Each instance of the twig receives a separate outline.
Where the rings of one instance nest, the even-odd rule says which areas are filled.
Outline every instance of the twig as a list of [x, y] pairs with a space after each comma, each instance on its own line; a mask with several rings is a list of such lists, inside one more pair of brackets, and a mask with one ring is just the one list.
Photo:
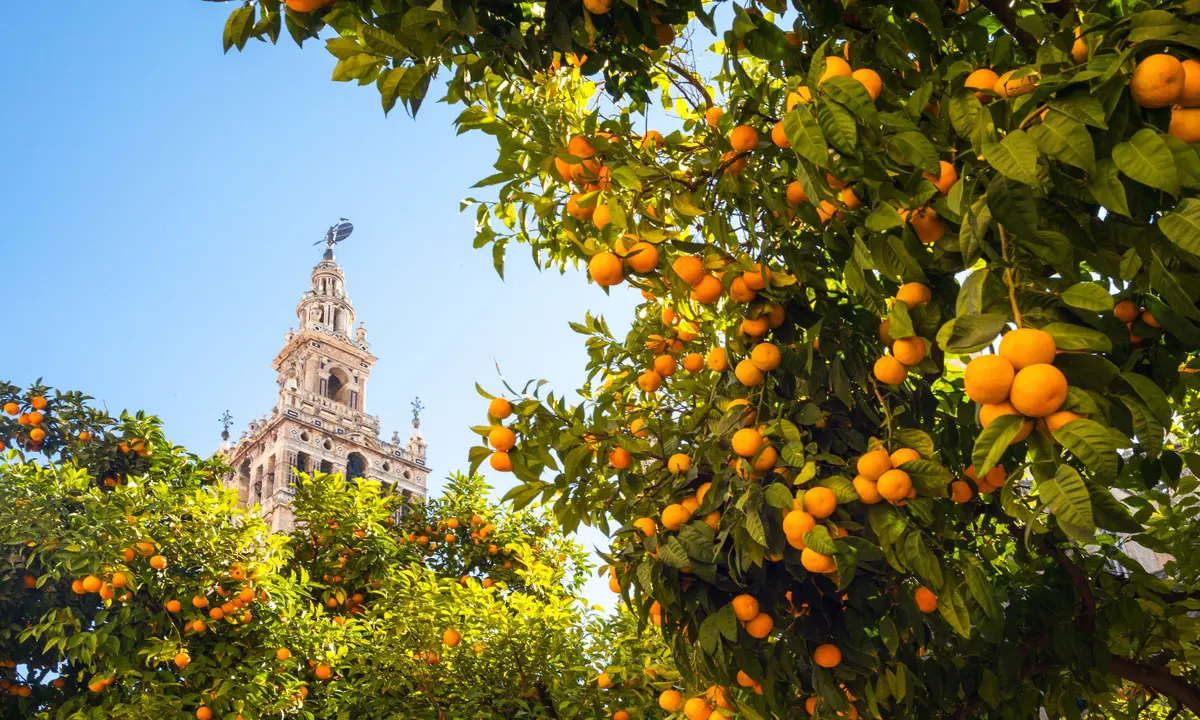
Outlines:
[[884, 414], [885, 422], [887, 428], [888, 442], [889, 448], [892, 440], [892, 416], [885, 400], [879, 390], [877, 383], [872, 378], [872, 385], [875, 396], [879, 401]]
[[1037, 39], [1029, 33], [1019, 27], [1015, 13], [1010, 6], [1007, 0], [980, 0], [980, 4], [987, 8], [999, 20], [1022, 47], [1031, 54], [1035, 51], [1038, 45]]
[[681, 65], [670, 60], [664, 60], [663, 64], [667, 67], [673, 70], [692, 85], [699, 90], [704, 99], [707, 108], [713, 107], [714, 103], [712, 98], [706, 87], [686, 68]]
[[1002, 253], [1002, 258], [1005, 263], [1004, 278], [1009, 291], [1011, 307], [1015, 324], [1020, 328], [1022, 324], [1022, 316], [1019, 310], [1016, 295], [1015, 279], [1013, 270], [1010, 264], [1009, 259], [1007, 236], [1003, 226], [998, 226], [1001, 243]]

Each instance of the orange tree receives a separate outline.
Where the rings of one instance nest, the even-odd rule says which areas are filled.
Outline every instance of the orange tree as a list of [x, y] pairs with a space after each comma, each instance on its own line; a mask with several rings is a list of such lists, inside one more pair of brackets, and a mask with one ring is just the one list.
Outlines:
[[[229, 471], [218, 459], [201, 460], [166, 441], [155, 418], [142, 415], [114, 419], [88, 408], [79, 393], [54, 393], [40, 384], [25, 392], [3, 385], [0, 439], [29, 452], [8, 451], [0, 460], [0, 537], [6, 560], [0, 575], [0, 711], [6, 717], [334, 718], [360, 714], [444, 720], [523, 717], [600, 718], [649, 701], [653, 689], [636, 683], [605, 690], [598, 681], [606, 668], [635, 677], [643, 666], [670, 673], [658, 636], [637, 632], [633, 615], [600, 616], [576, 597], [589, 568], [584, 552], [531, 511], [508, 512], [487, 500], [487, 489], [478, 477], [453, 476], [442, 498], [410, 507], [375, 482], [345, 483], [340, 476], [302, 477], [294, 493], [297, 529], [289, 535], [272, 534], [256, 514], [238, 508], [236, 495], [213, 480]], [[37, 427], [46, 432], [34, 452], [28, 435]]]
[[[610, 291], [632, 286], [646, 298], [623, 338], [591, 315], [575, 328], [588, 339], [590, 376], [578, 402], [507, 387], [471, 460], [517, 476], [513, 502], [549, 501], [564, 529], [588, 522], [612, 532], [613, 585], [661, 625], [684, 680], [661, 704], [694, 720], [717, 715], [1062, 716], [1200, 712], [1195, 572], [1188, 572], [1200, 455], [1178, 439], [1195, 432], [1200, 264], [1200, 69], [1195, 2], [1140, 3], [894, 0], [604, 3], [292, 2], [285, 16], [313, 31], [327, 25], [335, 79], [377, 83], [385, 108], [410, 97], [415, 56], [451, 68], [447, 100], [466, 106], [456, 124], [497, 138], [496, 197], [477, 202], [477, 247], [492, 245], [499, 270], [508, 244], [527, 243], [542, 267], [587, 266], [591, 282]], [[478, 18], [497, 7], [522, 17], [514, 30], [481, 40]], [[1158, 577], [1134, 559], [1132, 543], [1177, 554]], [[239, 8], [243, 24], [267, 22], [278, 6], [263, 1]], [[717, 32], [711, 55], [694, 56], [699, 24]], [[657, 17], [674, 25], [652, 39], [637, 31]]]

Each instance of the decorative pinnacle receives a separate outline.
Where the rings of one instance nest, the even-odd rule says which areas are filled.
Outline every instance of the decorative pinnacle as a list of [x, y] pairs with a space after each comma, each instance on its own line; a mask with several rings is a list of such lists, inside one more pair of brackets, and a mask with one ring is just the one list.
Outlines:
[[420, 420], [419, 415], [422, 410], [425, 409], [418, 396], [412, 403], [413, 417], [413, 425], [415, 428], [420, 426]]
[[223, 440], [228, 440], [230, 436], [229, 429], [232, 424], [232, 416], [228, 410], [225, 410], [219, 420], [223, 427], [223, 430], [221, 436]]

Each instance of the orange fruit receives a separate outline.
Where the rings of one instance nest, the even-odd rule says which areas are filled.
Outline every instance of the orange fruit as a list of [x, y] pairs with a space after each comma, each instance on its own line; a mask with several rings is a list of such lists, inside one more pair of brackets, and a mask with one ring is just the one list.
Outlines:
[[724, 114], [724, 108], [714, 106], [707, 109], [705, 113], [705, 120], [710, 127], [716, 127], [720, 119]]
[[657, 248], [653, 245], [649, 243], [639, 241], [632, 246], [626, 259], [626, 261], [631, 269], [638, 273], [644, 274], [653, 271], [657, 265], [659, 260], [659, 254]]
[[321, 680], [326, 680], [330, 678], [332, 674], [332, 670], [331, 667], [325, 664], [317, 664], [314, 669], [314, 673], [317, 678]]
[[1184, 91], [1186, 72], [1179, 59], [1162, 53], [1148, 56], [1137, 65], [1129, 83], [1130, 92], [1133, 99], [1141, 107], [1150, 109], [1167, 107], [1177, 102]]
[[783, 127], [782, 121], [776, 123], [772, 128], [770, 135], [772, 142], [778, 147], [785, 149], [790, 148], [791, 144], [787, 137]]
[[926, 613], [934, 612], [938, 606], [938, 600], [936, 595], [929, 589], [923, 586], [918, 586], [914, 593], [914, 599], [921, 612]]
[[213, 716], [213, 711], [206, 706], [202, 706], [197, 709], [195, 715], [198, 720], [210, 720]]
[[1060, 370], [1049, 364], [1036, 364], [1025, 367], [1017, 373], [1012, 384], [1009, 401], [1015, 409], [1025, 416], [1037, 418], [1044, 417], [1056, 412], [1066, 399], [1068, 384], [1066, 378]]
[[[986, 428], [997, 417], [1004, 415], [1021, 415], [1009, 401], [998, 403], [981, 405], [979, 415], [981, 427]], [[1009, 444], [1014, 444], [1026, 438], [1032, 430], [1034, 424], [1032, 420], [1027, 420], [1022, 428]]]
[[856, 467], [858, 474], [872, 481], [876, 481], [886, 472], [892, 468], [890, 455], [885, 449], [881, 448], [863, 454], [857, 462]]
[[789, 93], [785, 101], [785, 110], [789, 112], [794, 109], [796, 105], [809, 103], [812, 99], [812, 95], [810, 89], [806, 86], [799, 86], [796, 90]]
[[990, 92], [993, 92], [999, 77], [995, 72], [987, 68], [980, 68], [969, 74], [963, 86], [974, 91], [977, 98], [983, 103], [988, 103], [991, 99]]
[[908, 216], [908, 220], [919, 240], [926, 244], [932, 244], [941, 239], [946, 233], [946, 226], [944, 222], [931, 207], [923, 207], [914, 211]]
[[321, 8], [326, 7], [333, 4], [334, 0], [286, 0], [287, 7], [292, 10], [298, 12], [309, 12]]
[[924, 359], [926, 352], [926, 345], [924, 340], [918, 336], [912, 336], [895, 340], [892, 349], [893, 356], [899, 361], [905, 365], [915, 365], [920, 363]]
[[723, 347], [713, 347], [707, 354], [705, 359], [707, 364], [710, 369], [716, 372], [726, 372], [729, 368], [727, 353]]
[[735, 432], [731, 440], [732, 448], [736, 454], [742, 457], [749, 458], [753, 457], [759, 450], [762, 446], [764, 441], [762, 436], [755, 428], [742, 428]]
[[825, 487], [812, 487], [803, 494], [803, 509], [817, 519], [823, 519], [832, 515], [837, 505], [837, 500], [833, 491]]
[[509, 428], [502, 426], [494, 426], [489, 430], [488, 437], [489, 444], [496, 450], [501, 451], [508, 451], [515, 447], [516, 439], [515, 433]]
[[182, 651], [174, 655], [173, 661], [176, 666], [182, 669], [186, 667], [191, 661], [190, 657], [186, 652]]
[[851, 73], [851, 77], [859, 81], [865, 88], [873, 101], [877, 101], [881, 93], [882, 87], [882, 82], [880, 76], [873, 70], [866, 68], [861, 68]]
[[939, 175], [935, 177], [932, 173], [927, 172], [923, 173], [923, 177], [935, 185], [941, 195], [947, 195], [959, 178], [957, 172], [952, 163], [943, 160], [939, 162]]
[[684, 701], [681, 693], [673, 689], [668, 689], [659, 694], [658, 704], [660, 708], [668, 712], [677, 712], [683, 709]]
[[638, 386], [645, 392], [650, 393], [657, 391], [661, 386], [663, 377], [653, 370], [649, 370], [639, 375], [637, 382]]
[[884, 473], [877, 482], [877, 488], [880, 496], [892, 503], [896, 503], [906, 498], [913, 488], [911, 478], [904, 470], [894, 469]]
[[572, 217], [580, 221], [587, 221], [591, 219], [595, 211], [595, 204], [585, 207], [579, 204], [584, 197], [585, 193], [575, 193], [569, 197], [566, 207], [566, 212]]
[[692, 515], [683, 505], [675, 503], [667, 506], [663, 511], [661, 518], [663, 527], [669, 530], [677, 530], [690, 521]]
[[1015, 370], [1019, 371], [1031, 365], [1038, 364], [1052, 364], [1057, 351], [1053, 337], [1044, 331], [1031, 328], [1018, 328], [1007, 333], [1002, 337], [999, 347], [999, 355], [1009, 361]]
[[968, 484], [962, 481], [954, 481], [951, 485], [951, 499], [956, 503], [962, 504], [971, 500], [973, 496], [973, 492]]
[[1075, 35], [1075, 39], [1071, 51], [1072, 58], [1077, 65], [1087, 61], [1089, 54], [1089, 50], [1086, 43], [1081, 36], [1082, 26], [1077, 26], [1074, 31]]
[[757, 367], [749, 358], [740, 361], [735, 368], [735, 375], [742, 384], [748, 387], [753, 387], [762, 383], [765, 378], [764, 372]]
[[1087, 416], [1064, 410], [1060, 410], [1045, 416], [1045, 421], [1047, 428], [1051, 433], [1055, 432], [1074, 420], [1086, 418]]
[[773, 628], [774, 624], [773, 618], [768, 613], [760, 613], [749, 621], [744, 624], [746, 631], [753, 637], [757, 639], [762, 639], [767, 637]]
[[111, 582], [114, 588], [122, 588], [126, 586], [128, 579], [122, 572], [116, 572], [112, 575]]
[[47, 401], [45, 397], [39, 396], [35, 396], [30, 399], [30, 403], [31, 407], [35, 410], [44, 410], [47, 406]]
[[898, 468], [905, 463], [916, 460], [920, 460], [921, 456], [916, 450], [909, 448], [900, 448], [893, 452], [890, 457], [891, 467]]
[[879, 494], [876, 481], [870, 479], [862, 475], [856, 475], [853, 481], [853, 484], [860, 500], [866, 504], [874, 504], [881, 501], [883, 497]]
[[608, 454], [608, 464], [615, 469], [621, 470], [626, 469], [632, 464], [632, 457], [628, 450], [618, 446], [613, 448]]
[[823, 199], [817, 207], [818, 216], [823, 223], [828, 221], [837, 211], [837, 207], [830, 202]]
[[488, 416], [497, 420], [501, 420], [505, 419], [511, 415], [513, 411], [513, 407], [510, 401], [501, 397], [496, 397], [489, 402], [488, 409]]
[[1037, 78], [1036, 73], [1028, 74], [1018, 77], [1014, 77], [1015, 73], [1022, 69], [1018, 68], [1006, 72], [997, 79], [994, 90], [1002, 99], [1021, 95], [1033, 92], [1036, 86]]
[[739, 621], [746, 622], [751, 620], [760, 614], [760, 604], [754, 597], [748, 594], [742, 594], [735, 597], [732, 601], [733, 612]]
[[1168, 130], [1169, 134], [1189, 144], [1200, 142], [1200, 108], [1173, 107], [1171, 112], [1171, 116]]
[[787, 186], [786, 193], [787, 201], [792, 205], [798, 205], [809, 200], [808, 196], [801, 183], [798, 181], [793, 181]]
[[827, 643], [819, 646], [815, 649], [813, 657], [816, 664], [824, 668], [830, 669], [835, 667], [840, 664], [842, 657], [840, 649], [835, 645]]
[[721, 281], [711, 274], [704, 274], [694, 287], [690, 294], [691, 299], [702, 304], [713, 304], [719, 300], [723, 291]]
[[1130, 323], [1137, 319], [1141, 313], [1141, 309], [1134, 303], [1128, 300], [1124, 300], [1117, 303], [1114, 309], [1114, 315], [1124, 323]]
[[167, 561], [165, 557], [161, 555], [156, 555], [150, 558], [149, 563], [150, 567], [156, 570], [161, 570], [165, 569], [167, 565]]
[[723, 154], [720, 159], [725, 168], [724, 173], [736, 175], [740, 173], [747, 166], [747, 160], [745, 156], [738, 157], [732, 150]]
[[759, 134], [752, 126], [742, 124], [734, 128], [730, 135], [730, 143], [732, 148], [735, 153], [740, 153], [752, 151], [756, 148], [759, 142]]
[[776, 345], [764, 342], [757, 345], [752, 349], [750, 359], [754, 366], [760, 370], [765, 372], [770, 371], [778, 367], [781, 362], [781, 355], [780, 351]]
[[669, 471], [673, 473], [680, 473], [685, 472], [690, 468], [691, 462], [691, 458], [687, 455], [683, 453], [675, 453], [668, 458], [667, 466]]
[[648, 130], [644, 135], [641, 141], [641, 148], [648, 149], [660, 150], [664, 144], [664, 138], [660, 131], [654, 130]]
[[452, 629], [448, 629], [443, 632], [442, 640], [444, 644], [449, 647], [454, 647], [459, 644], [461, 637], [460, 633], [457, 631]]
[[20, 408], [18, 404], [10, 401], [4, 404], [3, 408], [5, 413], [10, 415], [15, 416], [20, 412]]
[[586, 137], [577, 135], [571, 138], [567, 147], [567, 153], [581, 159], [585, 159], [594, 156], [596, 152]]
[[708, 701], [712, 704], [723, 709], [732, 710], [733, 706], [724, 688], [716, 685], [711, 685], [706, 691], [705, 696]]
[[984, 355], [975, 358], [967, 364], [964, 376], [964, 388], [967, 395], [972, 401], [983, 404], [1000, 403], [1007, 399], [1015, 376], [1015, 369], [1010, 361], [999, 355]]
[[600, 252], [593, 256], [588, 265], [589, 276], [599, 285], [606, 287], [618, 284], [623, 280], [623, 268], [620, 258], [610, 252]]
[[664, 378], [669, 377], [674, 374], [678, 366], [674, 357], [670, 355], [658, 355], [653, 362], [653, 367], [654, 371]]
[[173, 599], [168, 601], [165, 605], [165, 609], [169, 612], [174, 614], [180, 612], [182, 608], [181, 603], [177, 600]]
[[829, 78], [837, 76], [850, 77], [852, 73], [849, 63], [840, 57], [834, 56], [827, 56], [825, 59], [825, 69], [823, 74], [818, 83], [819, 85]]
[[920, 283], [907, 283], [900, 286], [896, 295], [896, 300], [905, 303], [909, 309], [928, 302], [931, 300], [931, 293], [928, 287]]
[[103, 584], [101, 580], [97, 576], [89, 575], [82, 580], [82, 585], [85, 591], [92, 593], [98, 592], [101, 588]]
[[492, 453], [489, 458], [489, 464], [492, 469], [498, 472], [511, 472], [513, 468], [513, 463], [508, 451], [498, 451]]
[[290, 650], [287, 647], [277, 649], [276, 654], [276, 658], [280, 661], [284, 661], [288, 660], [291, 656]]
[[653, 519], [649, 518], [639, 518], [633, 522], [633, 526], [646, 537], [651, 538], [656, 536], [657, 532], [657, 525]]
[[730, 288], [730, 298], [736, 302], [743, 303], [747, 303], [752, 301], [758, 296], [756, 291], [748, 287], [744, 276], [739, 276], [732, 281]]
[[687, 700], [684, 706], [684, 715], [689, 720], [707, 720], [713, 712], [713, 708], [707, 702], [704, 698], [698, 697], [694, 697]]
[[1185, 75], [1183, 91], [1177, 101], [1179, 105], [1185, 108], [1200, 107], [1200, 61], [1193, 59], [1188, 59], [1181, 62]]
[[863, 204], [854, 193], [852, 187], [848, 186], [840, 190], [839, 199], [848, 209], [857, 209], [863, 207]]
[[751, 464], [756, 471], [760, 473], [764, 473], [774, 468], [777, 463], [779, 456], [777, 451], [771, 446], [767, 445], [756, 455]]
[[630, 713], [624, 710], [617, 710], [612, 716], [612, 720], [631, 720], [631, 716]]
[[681, 365], [686, 371], [692, 373], [697, 373], [703, 371], [705, 364], [705, 357], [698, 353], [690, 353], [683, 358]]
[[890, 356], [882, 356], [876, 362], [873, 369], [875, 378], [886, 385], [899, 385], [903, 383], [907, 377], [908, 373], [908, 367], [894, 357]]
[[783, 523], [783, 531], [788, 538], [795, 537], [802, 540], [805, 533], [814, 528], [816, 524], [815, 518], [809, 513], [802, 510], [792, 510], [785, 515]]
[[1152, 313], [1148, 310], [1144, 310], [1142, 313], [1141, 318], [1143, 322], [1153, 328], [1160, 328], [1161, 326]]
[[823, 554], [806, 547], [801, 551], [801, 563], [804, 568], [810, 572], [818, 574], [828, 574], [836, 571], [836, 564], [832, 556]]

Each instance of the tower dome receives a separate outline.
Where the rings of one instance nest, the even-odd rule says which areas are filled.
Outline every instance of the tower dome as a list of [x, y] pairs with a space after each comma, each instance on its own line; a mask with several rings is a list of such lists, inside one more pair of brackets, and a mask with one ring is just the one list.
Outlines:
[[334, 260], [331, 253], [326, 253], [325, 257], [315, 266], [311, 274], [311, 284], [297, 305], [297, 315], [301, 330], [321, 332], [347, 342], [352, 342], [351, 334], [355, 319], [353, 304], [345, 289], [345, 277], [341, 268]]

